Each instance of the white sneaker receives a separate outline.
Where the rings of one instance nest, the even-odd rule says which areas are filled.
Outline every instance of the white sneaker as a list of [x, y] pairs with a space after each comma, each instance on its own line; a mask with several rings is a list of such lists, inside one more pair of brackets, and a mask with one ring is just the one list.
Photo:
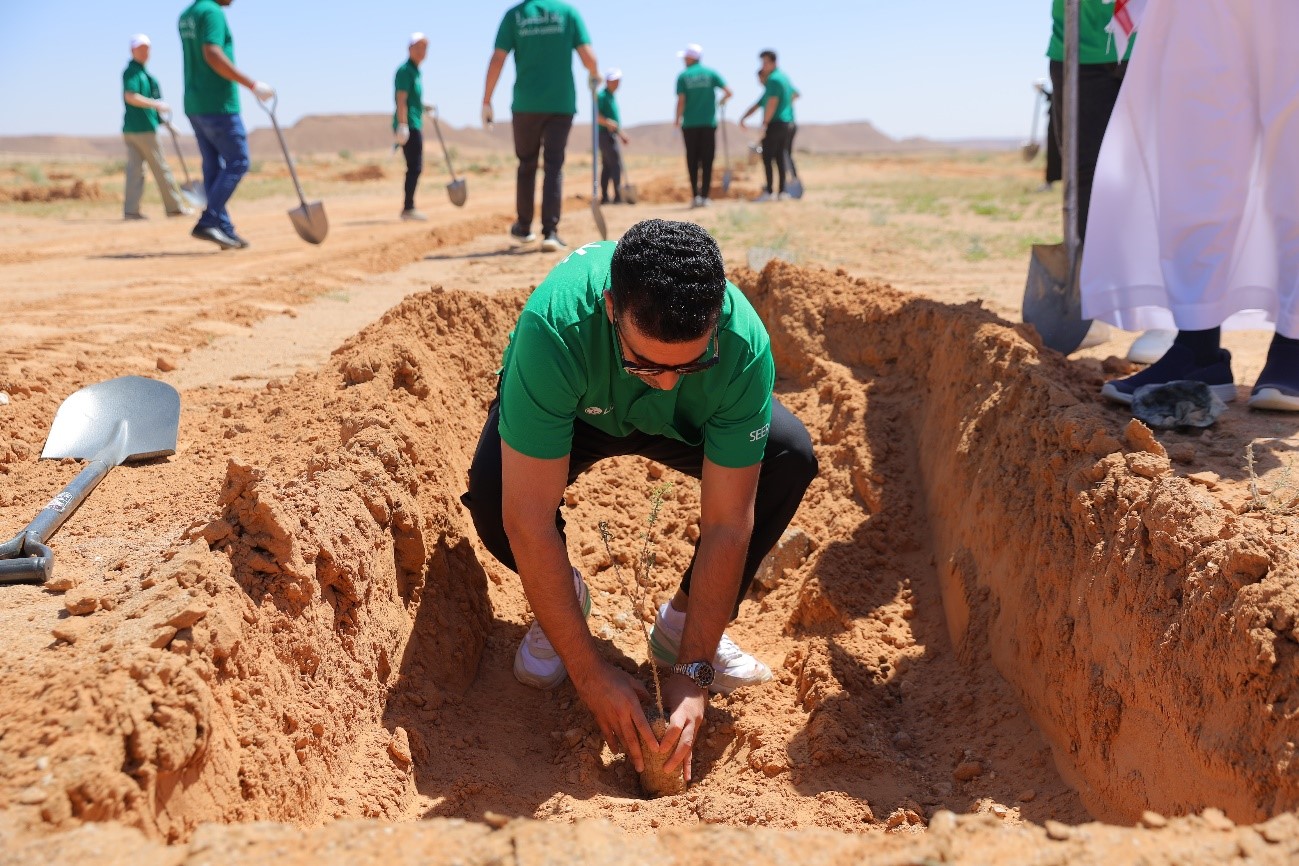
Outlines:
[[1146, 331], [1134, 340], [1127, 353], [1127, 359], [1135, 363], [1152, 364], [1164, 356], [1172, 346], [1177, 334], [1175, 330], [1152, 329]]
[[1091, 348], [1109, 341], [1111, 334], [1111, 329], [1109, 324], [1098, 319], [1093, 319], [1085, 336], [1078, 349]]
[[711, 199], [707, 197], [702, 197], [702, 195], [699, 199], [699, 207], [709, 207], [711, 203]]
[[765, 191], [751, 200], [754, 202], [768, 202], [777, 200], [775, 196], [771, 193]]
[[697, 208], [702, 207], [702, 198], [699, 196], [694, 196], [691, 201], [691, 208]]
[[782, 191], [777, 194], [777, 200], [782, 201], [788, 200], [792, 200], [793, 196], [788, 192]]
[[[743, 686], [763, 683], [772, 680], [772, 673], [767, 665], [742, 650], [724, 633], [713, 658], [714, 678], [709, 690], [715, 693], [726, 695]], [[664, 603], [659, 609], [650, 638], [651, 650], [656, 660], [667, 667], [676, 663], [681, 635], [681, 631], [674, 629], [666, 622], [665, 611], [671, 603]]]
[[[513, 668], [515, 678], [522, 684], [543, 690], [554, 689], [567, 678], [566, 668], [539, 624], [535, 619], [516, 651]], [[591, 602], [586, 585], [577, 569], [572, 568], [576, 593], [584, 616], [590, 616]]]

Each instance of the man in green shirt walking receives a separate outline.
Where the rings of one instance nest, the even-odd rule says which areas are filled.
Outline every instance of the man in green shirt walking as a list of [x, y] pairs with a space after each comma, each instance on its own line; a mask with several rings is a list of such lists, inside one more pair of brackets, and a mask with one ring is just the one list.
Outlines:
[[[597, 103], [599, 130], [599, 144], [601, 159], [601, 173], [600, 177], [601, 203], [622, 204], [621, 188], [622, 182], [622, 145], [630, 141], [621, 129], [620, 114], [615, 95], [620, 86], [622, 74], [620, 69], [612, 69], [605, 73], [605, 88], [600, 92]], [[609, 194], [610, 184], [613, 189], [612, 200]]]
[[125, 104], [123, 136], [127, 152], [124, 198], [124, 219], [139, 220], [146, 218], [139, 210], [144, 184], [143, 164], [147, 163], [157, 184], [168, 216], [181, 216], [191, 213], [182, 200], [180, 192], [159, 146], [156, 132], [160, 114], [170, 113], [170, 108], [162, 99], [158, 82], [146, 69], [152, 43], [146, 34], [137, 34], [130, 39], [131, 60], [123, 72], [123, 100]]
[[518, 573], [536, 618], [516, 652], [513, 671], [519, 682], [542, 689], [556, 688], [569, 675], [609, 746], [626, 750], [638, 771], [643, 767], [637, 731], [653, 742], [641, 705], [644, 685], [603, 658], [584, 621], [592, 603], [585, 583], [569, 559], [560, 504], [566, 487], [595, 463], [609, 456], [636, 454], [701, 479], [699, 533], [695, 555], [674, 596], [659, 608], [650, 641], [654, 660], [674, 671], [662, 688], [670, 724], [659, 749], [672, 753], [667, 771], [683, 766], [689, 780], [691, 753], [710, 691], [724, 693], [771, 679], [769, 666], [742, 650], [724, 633], [762, 560], [789, 524], [818, 468], [809, 435], [801, 423], [772, 396], [775, 372], [767, 330], [743, 294], [726, 279], [722, 256], [711, 236], [695, 223], [648, 220], [632, 226], [619, 241], [584, 244], [560, 262], [528, 299], [505, 351], [500, 379], [469, 473], [468, 507], [480, 538], [497, 559]]
[[422, 171], [423, 153], [422, 122], [424, 108], [422, 100], [422, 79], [419, 67], [427, 55], [428, 41], [424, 33], [416, 32], [411, 35], [408, 44], [408, 60], [396, 70], [394, 85], [396, 108], [393, 119], [393, 125], [396, 143], [402, 147], [407, 167], [404, 188], [404, 202], [401, 216], [403, 220], [423, 221], [427, 218], [415, 208], [414, 196], [419, 177]]
[[583, 19], [573, 6], [558, 0], [527, 0], [508, 10], [501, 23], [487, 72], [482, 107], [483, 126], [490, 126], [493, 120], [492, 97], [509, 52], [514, 52], [516, 72], [511, 111], [515, 152], [519, 161], [516, 184], [516, 221], [509, 234], [518, 244], [535, 241], [531, 226], [534, 214], [535, 182], [539, 156], [544, 160], [541, 222], [543, 251], [560, 251], [567, 246], [558, 234], [562, 200], [562, 170], [568, 136], [576, 109], [576, 90], [571, 69], [571, 55], [575, 49], [589, 74], [590, 87], [598, 87], [602, 79]]
[[246, 131], [239, 114], [240, 104], [236, 84], [244, 85], [261, 101], [271, 100], [276, 93], [271, 86], [247, 76], [234, 65], [233, 39], [223, 9], [233, 0], [195, 0], [180, 16], [178, 27], [184, 53], [185, 111], [194, 131], [202, 159], [203, 178], [208, 204], [191, 233], [193, 237], [214, 243], [223, 249], [248, 248], [249, 243], [237, 234], [226, 207], [249, 165]]
[[[754, 200], [762, 202], [789, 198], [786, 188], [787, 158], [791, 130], [794, 120], [793, 107], [794, 89], [784, 72], [778, 68], [776, 52], [772, 50], [765, 50], [760, 53], [761, 67], [759, 74], [761, 81], [765, 75], [765, 88], [761, 97], [740, 119], [739, 124], [743, 127], [747, 118], [758, 110], [763, 112], [763, 129], [762, 150], [766, 184], [763, 192]], [[773, 188], [773, 164], [778, 174], [779, 186]]]
[[681, 128], [685, 146], [688, 171], [692, 195], [692, 207], [703, 207], [709, 205], [713, 164], [716, 147], [717, 106], [716, 89], [722, 90], [721, 103], [725, 103], [733, 94], [719, 74], [701, 64], [702, 50], [700, 45], [691, 43], [679, 54], [686, 66], [675, 81], [677, 95], [675, 124]]

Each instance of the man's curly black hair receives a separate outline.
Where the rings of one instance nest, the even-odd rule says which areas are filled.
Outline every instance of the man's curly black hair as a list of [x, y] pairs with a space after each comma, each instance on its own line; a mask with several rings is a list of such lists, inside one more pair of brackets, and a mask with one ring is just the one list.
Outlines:
[[695, 340], [710, 332], [719, 320], [726, 283], [723, 261], [718, 245], [705, 230], [693, 223], [651, 219], [633, 225], [618, 242], [611, 261], [611, 291], [615, 310], [620, 318], [631, 323], [647, 337], [667, 343], [680, 343]]

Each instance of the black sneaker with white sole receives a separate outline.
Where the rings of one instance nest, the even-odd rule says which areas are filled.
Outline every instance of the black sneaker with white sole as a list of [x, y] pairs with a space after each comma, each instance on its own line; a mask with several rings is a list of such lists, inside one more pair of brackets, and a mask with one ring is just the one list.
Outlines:
[[509, 234], [512, 240], [519, 244], [530, 243], [536, 241], [536, 236], [530, 229], [526, 229], [517, 222], [510, 227]]
[[213, 227], [202, 227], [196, 226], [191, 233], [194, 238], [214, 243], [223, 249], [236, 249], [241, 248], [240, 242], [232, 238], [219, 228]]
[[567, 248], [567, 245], [554, 230], [546, 234], [541, 244], [542, 251], [554, 252], [561, 251]]

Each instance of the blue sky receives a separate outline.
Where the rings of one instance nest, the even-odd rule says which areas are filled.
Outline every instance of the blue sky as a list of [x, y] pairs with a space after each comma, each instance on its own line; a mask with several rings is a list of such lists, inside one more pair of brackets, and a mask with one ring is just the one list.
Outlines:
[[[1045, 49], [1050, 29], [1050, 0], [929, 0], [837, 0], [833, 2], [664, 0], [645, 5], [622, 0], [578, 0], [602, 67], [619, 66], [625, 73], [619, 102], [625, 125], [672, 119], [675, 77], [682, 65], [674, 53], [690, 41], [703, 44], [705, 62], [726, 77], [742, 106], [757, 98], [757, 52], [769, 46], [779, 51], [783, 67], [804, 95], [798, 105], [800, 122], [868, 120], [893, 137], [1026, 137], [1031, 117], [1033, 80], [1046, 75]], [[456, 127], [477, 122], [485, 71], [497, 27], [510, 2], [406, 0], [237, 0], [226, 10], [234, 34], [237, 65], [280, 90], [280, 118], [290, 123], [305, 114], [391, 111], [392, 74], [405, 57], [406, 38], [413, 29], [429, 33], [432, 46], [423, 68], [425, 94]], [[112, 134], [121, 128], [120, 72], [129, 59], [127, 44], [131, 34], [142, 30], [154, 40], [150, 70], [159, 78], [165, 98], [180, 106], [183, 88], [176, 22], [185, 0], [0, 0], [0, 79], [17, 88], [0, 123], [0, 134]], [[514, 67], [510, 61], [494, 101], [498, 116], [507, 114]], [[265, 118], [246, 95], [243, 113], [252, 126], [266, 126]]]

